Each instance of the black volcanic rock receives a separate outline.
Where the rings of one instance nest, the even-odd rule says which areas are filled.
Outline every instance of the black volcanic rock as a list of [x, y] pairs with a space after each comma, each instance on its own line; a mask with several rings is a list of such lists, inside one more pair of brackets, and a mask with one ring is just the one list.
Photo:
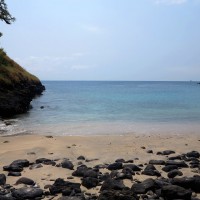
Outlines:
[[132, 191], [136, 194], [144, 194], [148, 191], [150, 190], [155, 191], [156, 187], [156, 184], [154, 180], [150, 178], [151, 179], [147, 179], [140, 183], [134, 183], [131, 188]]
[[8, 176], [15, 176], [13, 177], [21, 176], [21, 173], [19, 172], [12, 172], [12, 171], [8, 173]]
[[6, 178], [5, 174], [0, 174], [0, 185], [4, 185], [6, 182]]
[[89, 177], [84, 177], [82, 181], [82, 185], [88, 189], [90, 189], [96, 187], [98, 184], [99, 183], [97, 178]]
[[138, 198], [132, 191], [128, 190], [125, 190], [125, 189], [121, 191], [117, 190], [106, 190], [102, 191], [98, 198], [98, 200], [138, 200]]
[[43, 193], [43, 190], [42, 189], [34, 188], [21, 188], [16, 190], [15, 189], [12, 193], [12, 196], [16, 198], [17, 199], [21, 200], [30, 199], [36, 199], [38, 197], [42, 197]]
[[109, 190], [113, 190], [111, 189], [116, 190], [121, 190], [126, 187], [124, 186], [126, 185], [124, 185], [122, 180], [117, 180], [109, 178], [108, 179], [103, 182], [105, 183], [103, 183], [101, 188], [100, 191]]
[[16, 185], [21, 184], [30, 185], [34, 185], [35, 182], [31, 179], [24, 177], [22, 177], [16, 181]]
[[107, 169], [110, 170], [116, 170], [124, 168], [123, 167], [122, 163], [120, 162], [115, 162], [115, 163], [108, 165]]
[[169, 177], [167, 178], [173, 178], [177, 176], [181, 176], [184, 174], [182, 172], [176, 169], [175, 169], [171, 171], [170, 171], [167, 176]]
[[168, 165], [162, 168], [162, 170], [166, 172], [169, 172], [175, 169], [177, 169], [179, 168], [175, 165]]
[[56, 179], [54, 183], [49, 189], [51, 194], [53, 195], [64, 192], [64, 191], [69, 190], [74, 191], [76, 194], [76, 191], [80, 192], [81, 191], [80, 186], [82, 184], [77, 183], [73, 183], [68, 181], [64, 181], [63, 179], [59, 178], [57, 179]]
[[66, 168], [67, 169], [73, 170], [74, 166], [72, 162], [66, 159], [61, 163], [62, 168]]
[[82, 165], [78, 167], [77, 168], [72, 174], [73, 176], [82, 177], [83, 177], [86, 172], [88, 171], [88, 167], [86, 165]]
[[161, 190], [161, 196], [165, 198], [163, 199], [170, 200], [175, 199], [179, 199], [190, 200], [191, 198], [192, 192], [189, 190], [187, 190], [179, 186], [175, 185], [166, 185], [168, 186], [163, 186], [163, 188]]
[[19, 83], [18, 83], [11, 86], [7, 86], [6, 84], [2, 83], [0, 83], [0, 116], [13, 116], [13, 115], [27, 112], [30, 108], [30, 103], [35, 96], [38, 95], [42, 94], [42, 93], [45, 89], [43, 85], [39, 82], [34, 82], [24, 81]]
[[186, 154], [188, 158], [189, 157], [199, 158], [200, 156], [199, 152], [195, 151], [190, 151], [192, 152], [189, 152]]
[[129, 168], [133, 171], [141, 171], [141, 168], [134, 164], [126, 164], [128, 165], [124, 165], [123, 168]]
[[158, 165], [165, 165], [165, 161], [163, 160], [151, 160], [150, 159], [149, 164]]
[[25, 159], [23, 160], [17, 160], [13, 161], [10, 165], [6, 166], [3, 167], [4, 172], [5, 171], [14, 172], [19, 172], [23, 171], [23, 167], [28, 167], [30, 163], [29, 162], [29, 161]]
[[169, 161], [166, 161], [166, 165], [174, 165], [178, 167], [187, 168], [188, 168], [188, 165], [183, 161], [167, 160]]
[[200, 176], [193, 176], [195, 177], [190, 177], [174, 178], [171, 182], [172, 184], [180, 186], [187, 189], [191, 189], [195, 192], [200, 193]]
[[154, 166], [155, 165], [149, 164], [148, 164], [142, 173], [142, 174], [150, 176], [159, 176], [157, 177], [161, 176], [160, 172], [157, 170], [156, 169]]

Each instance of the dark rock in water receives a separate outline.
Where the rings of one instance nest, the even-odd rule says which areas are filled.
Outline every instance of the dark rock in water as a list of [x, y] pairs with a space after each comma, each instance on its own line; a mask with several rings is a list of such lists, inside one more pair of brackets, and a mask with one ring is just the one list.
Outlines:
[[166, 160], [166, 165], [176, 165], [177, 167], [188, 168], [188, 166], [184, 161], [180, 161], [168, 160], [167, 162]]
[[138, 200], [138, 198], [132, 191], [128, 190], [117, 191], [115, 190], [106, 190], [102, 191], [98, 198], [98, 200]]
[[122, 163], [121, 162], [118, 162], [108, 165], [107, 169], [110, 170], [116, 170], [124, 168], [123, 167]]
[[66, 159], [61, 163], [62, 168], [66, 168], [67, 169], [73, 170], [74, 166], [72, 162]]
[[191, 200], [191, 198], [192, 192], [189, 190], [187, 190], [179, 186], [175, 185], [166, 185], [168, 186], [163, 186], [163, 188], [161, 190], [161, 196], [165, 198], [164, 199], [168, 200], [177, 199]]
[[5, 174], [0, 174], [0, 185], [5, 185], [6, 183], [6, 178]]
[[63, 179], [58, 178], [54, 183], [49, 189], [51, 194], [54, 195], [70, 189], [71, 190], [75, 192], [75, 194], [77, 190], [79, 192], [81, 191], [80, 186], [82, 184], [77, 183], [73, 183], [68, 181], [64, 181]]
[[159, 171], [155, 169], [157, 168], [153, 167], [155, 166], [151, 164], [148, 164], [142, 173], [142, 174], [150, 176], [156, 176], [160, 177], [161, 175]]
[[12, 193], [12, 196], [16, 198], [17, 199], [21, 200], [30, 199], [36, 199], [38, 197], [42, 197], [43, 193], [43, 190], [42, 189], [34, 188], [21, 188], [16, 190], [15, 189]]
[[126, 164], [128, 165], [124, 165], [123, 168], [129, 168], [133, 171], [141, 171], [141, 168], [134, 164]]
[[165, 165], [165, 161], [163, 160], [151, 160], [150, 159], [149, 164], [158, 165]]
[[8, 176], [15, 176], [13, 177], [21, 176], [21, 173], [19, 172], [10, 172], [9, 171]]
[[154, 180], [150, 178], [151, 179], [147, 179], [140, 183], [134, 183], [131, 188], [132, 191], [136, 194], [145, 194], [147, 191], [152, 190], [150, 191], [155, 191], [156, 187], [156, 184]]
[[169, 172], [175, 169], [177, 169], [179, 168], [175, 165], [168, 165], [162, 168], [162, 170], [166, 172]]
[[122, 180], [117, 180], [109, 178], [108, 179], [103, 182], [105, 183], [103, 183], [101, 188], [100, 191], [109, 190], [113, 190], [111, 189], [116, 190], [121, 190], [126, 187], [124, 186], [126, 185], [124, 185]]
[[21, 184], [30, 185], [34, 185], [35, 183], [33, 180], [25, 177], [23, 177], [21, 178], [16, 181], [16, 185]]
[[86, 172], [87, 172], [88, 168], [86, 165], [82, 165], [80, 166], [79, 167], [78, 165], [77, 170], [75, 170], [72, 174], [73, 176], [82, 177], [83, 177]]
[[171, 171], [170, 171], [167, 176], [169, 177], [167, 178], [173, 178], [177, 176], [181, 176], [184, 174], [182, 172], [176, 169], [175, 169]]
[[80, 156], [76, 159], [79, 160], [85, 160], [85, 157], [84, 156]]
[[200, 153], [196, 151], [190, 151], [192, 152], [188, 152], [186, 155], [187, 157], [191, 157], [198, 158], [200, 157]]
[[44, 106], [40, 106], [40, 109], [44, 109]]
[[89, 177], [85, 177], [84, 179], [83, 177], [82, 184], [82, 185], [88, 189], [90, 189], [96, 187], [98, 184], [99, 183], [97, 178]]

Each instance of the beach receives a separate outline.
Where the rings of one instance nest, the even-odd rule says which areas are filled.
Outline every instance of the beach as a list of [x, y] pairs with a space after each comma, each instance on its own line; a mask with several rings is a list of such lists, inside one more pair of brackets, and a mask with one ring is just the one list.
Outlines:
[[[124, 159], [125, 161], [132, 162], [138, 166], [144, 166], [140, 168], [144, 170], [146, 164], [151, 160], [162, 160], [166, 161], [169, 155], [162, 155], [158, 153], [167, 150], [175, 151], [172, 156], [182, 155], [192, 151], [200, 152], [200, 136], [197, 134], [190, 135], [184, 134], [142, 134], [144, 135], [133, 133], [135, 134], [117, 135], [89, 136], [53, 136], [31, 135], [12, 136], [0, 137], [0, 174], [5, 174], [7, 179], [6, 183], [11, 185], [15, 184], [19, 177], [7, 176], [8, 172], [3, 170], [3, 166], [7, 166], [15, 160], [22, 159], [27, 159], [31, 164], [35, 163], [37, 159], [42, 158], [49, 159], [56, 162], [56, 166], [42, 163], [42, 167], [33, 169], [29, 169], [31, 165], [23, 169], [21, 173], [21, 177], [26, 177], [32, 179], [43, 191], [48, 190], [47, 185], [52, 185], [56, 179], [61, 178], [65, 180], [72, 179], [71, 182], [81, 183], [80, 177], [72, 177], [72, 173], [76, 168], [82, 164], [92, 168], [97, 165], [107, 165], [114, 163], [118, 159]], [[150, 176], [139, 173], [135, 173], [132, 180], [125, 179], [124, 183], [127, 187], [131, 187], [136, 179], [138, 181], [143, 181], [148, 178], [158, 179], [158, 176]], [[199, 174], [199, 169], [194, 169], [190, 168], [181, 168], [180, 171], [184, 174], [180, 177], [192, 177]], [[100, 186], [89, 189], [83, 186], [81, 186], [82, 191], [89, 195], [98, 195], [99, 193]], [[69, 159], [74, 165], [73, 170], [64, 168], [60, 165], [64, 159]], [[159, 172], [161, 172], [161, 177], [167, 178], [167, 173], [161, 170], [163, 166], [161, 165], [154, 165]], [[103, 173], [110, 172], [106, 167], [99, 170]], [[84, 160], [78, 160], [78, 156], [83, 156]], [[19, 189], [23, 185], [18, 185], [14, 187]], [[61, 194], [60, 194], [53, 199], [58, 199]]]

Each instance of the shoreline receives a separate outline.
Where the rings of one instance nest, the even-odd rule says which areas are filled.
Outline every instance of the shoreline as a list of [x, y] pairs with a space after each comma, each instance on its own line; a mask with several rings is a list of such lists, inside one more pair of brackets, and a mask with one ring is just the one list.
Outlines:
[[[172, 134], [168, 135], [158, 134], [142, 134], [144, 135], [136, 134], [120, 135], [93, 136], [89, 135], [79, 136], [56, 136], [34, 135], [12, 136], [0, 137], [0, 174], [5, 174], [7, 177], [7, 184], [14, 185], [15, 183], [20, 177], [7, 176], [7, 172], [3, 170], [3, 166], [9, 165], [9, 164], [18, 159], [26, 159], [31, 163], [35, 163], [37, 159], [44, 158], [56, 161], [56, 164], [60, 164], [66, 158], [72, 162], [74, 166], [74, 171], [80, 164], [80, 160], [76, 160], [80, 156], [84, 156], [86, 160], [81, 160], [81, 162], [89, 167], [93, 167], [97, 165], [113, 164], [117, 159], [132, 160], [135, 165], [143, 165], [142, 169], [144, 169], [145, 165], [150, 160], [167, 160], [167, 156], [157, 155], [157, 152], [161, 152], [167, 150], [171, 150], [176, 152], [171, 156], [181, 155], [191, 151], [196, 151], [200, 152], [200, 136], [196, 135], [188, 135]], [[25, 168], [22, 172], [22, 177], [26, 177], [35, 181], [40, 188], [46, 191], [45, 186], [48, 185], [52, 185], [56, 179], [60, 178], [77, 183], [81, 183], [81, 179], [76, 177], [72, 177], [73, 170], [66, 169], [49, 165], [42, 164], [42, 167], [38, 169], [33, 169]], [[191, 171], [194, 169], [188, 168], [180, 169], [183, 174], [183, 176], [192, 177], [199, 174]], [[100, 187], [97, 187], [90, 189], [80, 186], [85, 193], [90, 193], [95, 195], [99, 194]], [[139, 181], [143, 181], [148, 178], [158, 179], [155, 177], [149, 176], [140, 174], [141, 175], [136, 174], [132, 177]], [[167, 173], [162, 171], [162, 165], [155, 165], [157, 170], [161, 173], [162, 177], [167, 178]], [[131, 187], [134, 181], [124, 180], [126, 186]], [[109, 172], [108, 170], [102, 169], [102, 173]], [[15, 187], [19, 188], [23, 185], [15, 186]], [[70, 176], [74, 179], [69, 180]], [[152, 153], [148, 153], [151, 149]], [[58, 197], [54, 197], [54, 199], [58, 199]]]
[[107, 135], [128, 135], [137, 134], [144, 135], [148, 134], [152, 135], [157, 134], [167, 135], [168, 134], [173, 135], [177, 134], [186, 135], [188, 134], [199, 135], [200, 125], [198, 122], [189, 122], [183, 123], [185, 122], [134, 122], [128, 121], [98, 122], [80, 122], [75, 123], [71, 122], [70, 123], [46, 124], [29, 124], [29, 122], [24, 121], [19, 118], [19, 119], [0, 120], [0, 136], [30, 135], [42, 135], [65, 136], [82, 136], [86, 135], [90, 136]]

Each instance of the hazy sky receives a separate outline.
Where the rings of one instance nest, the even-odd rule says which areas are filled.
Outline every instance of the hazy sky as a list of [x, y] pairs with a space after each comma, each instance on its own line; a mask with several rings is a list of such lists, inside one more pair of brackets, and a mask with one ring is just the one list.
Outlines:
[[43, 80], [200, 80], [200, 0], [6, 0], [10, 13], [17, 19], [15, 23], [9, 26], [0, 21], [0, 30], [4, 35], [0, 40], [0, 45], [4, 48], [8, 55], [14, 59], [26, 69], [36, 75]]

